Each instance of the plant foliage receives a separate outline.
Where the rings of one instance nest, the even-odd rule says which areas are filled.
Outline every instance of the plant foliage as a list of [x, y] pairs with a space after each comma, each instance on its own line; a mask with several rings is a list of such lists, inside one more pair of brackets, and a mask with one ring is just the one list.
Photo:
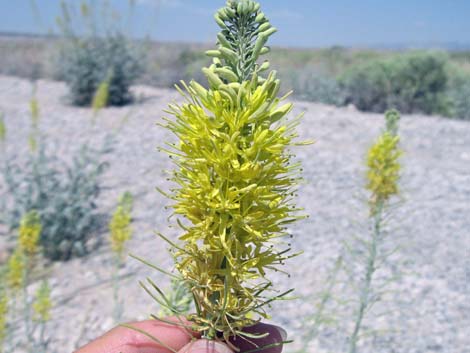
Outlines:
[[462, 73], [456, 73], [452, 76], [450, 86], [448, 90], [448, 94], [449, 100], [451, 104], [451, 114], [454, 118], [466, 120], [470, 120], [470, 75]]
[[382, 113], [388, 109], [396, 109], [403, 113], [411, 113], [418, 112], [428, 114], [446, 114], [448, 107], [446, 97], [446, 90], [448, 82], [448, 76], [446, 71], [447, 57], [439, 53], [422, 53], [418, 52], [389, 58], [372, 60], [347, 70], [339, 80], [347, 95], [346, 103], [351, 103], [361, 110], [378, 112]]
[[19, 162], [15, 157], [7, 161], [2, 171], [6, 188], [4, 197], [4, 221], [13, 229], [18, 227], [21, 217], [31, 211], [36, 210], [40, 217], [42, 227], [40, 241], [45, 256], [53, 260], [66, 260], [75, 255], [81, 256], [87, 253], [87, 239], [97, 231], [99, 223], [99, 216], [96, 210], [96, 201], [102, 188], [100, 178], [107, 166], [102, 157], [110, 151], [109, 141], [102, 149], [93, 149], [85, 145], [73, 157], [71, 163], [65, 163], [51, 156], [42, 143], [36, 154], [31, 154], [24, 163]]
[[[98, 12], [97, 3], [93, 6], [86, 1], [81, 1], [80, 13], [75, 15], [73, 3], [62, 1], [62, 15], [59, 19], [59, 26], [63, 35], [63, 41], [58, 60], [59, 76], [66, 81], [70, 91], [70, 99], [73, 104], [81, 106], [90, 105], [101, 85], [106, 81], [107, 91], [106, 104], [116, 106], [125, 105], [132, 101], [132, 95], [129, 89], [143, 71], [142, 53], [137, 50], [124, 33], [122, 29], [115, 28], [102, 17], [111, 16], [104, 3], [103, 8]], [[82, 23], [73, 23], [73, 17], [82, 18]], [[100, 17], [95, 13], [101, 13]]]
[[[280, 293], [276, 291], [268, 275], [270, 271], [280, 271], [280, 266], [292, 256], [289, 244], [282, 240], [287, 234], [287, 225], [301, 218], [297, 213], [298, 209], [293, 202], [299, 179], [300, 164], [293, 161], [291, 149], [295, 144], [297, 119], [287, 120], [287, 115], [292, 109], [292, 103], [280, 104], [286, 97], [279, 97], [280, 82], [274, 70], [265, 77], [259, 75], [270, 67], [268, 62], [257, 63], [259, 56], [269, 51], [265, 45], [268, 38], [275, 30], [260, 10], [260, 5], [250, 0], [231, 1], [214, 16], [222, 30], [218, 35], [218, 49], [206, 52], [213, 58], [213, 64], [203, 70], [209, 85], [208, 90], [194, 80], [178, 89], [186, 101], [181, 104], [170, 104], [168, 112], [173, 118], [165, 118], [165, 126], [176, 135], [178, 142], [169, 144], [169, 148], [162, 148], [174, 161], [176, 166], [171, 179], [176, 186], [168, 196], [172, 201], [172, 208], [183, 233], [179, 238], [182, 242], [180, 246], [162, 235], [170, 244], [179, 274], [179, 279], [191, 291], [197, 313], [188, 315], [193, 327], [209, 339], [224, 338], [227, 343], [230, 336], [254, 337], [242, 329], [268, 317], [266, 310], [272, 301], [283, 298], [290, 292]], [[171, 307], [172, 313], [181, 314], [177, 308]], [[168, 302], [164, 295], [161, 302]]]

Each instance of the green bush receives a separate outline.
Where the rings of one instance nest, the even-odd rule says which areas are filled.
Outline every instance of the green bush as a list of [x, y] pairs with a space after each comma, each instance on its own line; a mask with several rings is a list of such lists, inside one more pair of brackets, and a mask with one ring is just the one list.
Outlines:
[[36, 210], [40, 213], [42, 227], [41, 240], [44, 255], [51, 260], [67, 260], [74, 256], [83, 256], [89, 251], [88, 240], [92, 235], [96, 234], [100, 227], [100, 216], [97, 212], [96, 202], [102, 188], [100, 178], [108, 165], [102, 159], [110, 150], [109, 140], [102, 149], [95, 150], [84, 144], [68, 164], [55, 158], [45, 150], [44, 144], [40, 144], [37, 153], [31, 155], [22, 163], [13, 158], [7, 160], [2, 171], [4, 182], [6, 189], [2, 196], [3, 216], [2, 222], [7, 224], [12, 229], [18, 227], [21, 216], [32, 210]]
[[60, 75], [66, 82], [70, 91], [70, 99], [73, 104], [81, 106], [90, 105], [94, 95], [100, 84], [106, 80], [109, 84], [109, 97], [108, 104], [118, 106], [124, 105], [132, 101], [130, 87], [143, 71], [143, 63], [136, 50], [126, 38], [118, 33], [103, 38], [89, 37], [70, 39], [70, 43], [64, 46], [59, 57], [59, 65]]
[[324, 75], [311, 72], [295, 71], [290, 74], [286, 81], [288, 86], [294, 91], [294, 95], [300, 99], [332, 105], [339, 106], [343, 105], [346, 97], [344, 92], [335, 78]]
[[377, 112], [381, 113], [389, 109], [396, 109], [404, 113], [418, 112], [428, 114], [448, 114], [448, 108], [446, 92], [448, 82], [447, 65], [448, 60], [446, 55], [437, 53], [416, 52], [418, 53], [405, 54], [383, 59], [377, 59], [349, 69], [340, 77], [340, 83], [347, 95], [346, 104], [351, 103], [361, 110]]
[[470, 120], [470, 75], [457, 74], [452, 77], [449, 87], [448, 95], [451, 106], [450, 108], [452, 117], [459, 119]]

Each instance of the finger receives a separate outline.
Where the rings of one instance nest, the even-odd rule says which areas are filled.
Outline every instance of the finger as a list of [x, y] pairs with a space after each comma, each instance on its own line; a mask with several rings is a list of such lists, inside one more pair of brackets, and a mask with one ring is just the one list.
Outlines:
[[[174, 318], [169, 321], [175, 321], [176, 325], [174, 325], [155, 320], [151, 320], [132, 323], [127, 325], [135, 329], [124, 327], [118, 327], [110, 331], [95, 341], [84, 347], [76, 353], [174, 353], [182, 348], [193, 339], [196, 335], [185, 328], [177, 325], [182, 325], [178, 318]], [[185, 320], [182, 324], [188, 324]]]
[[209, 340], [201, 339], [202, 340], [197, 340], [189, 343], [182, 348], [178, 353], [233, 353], [228, 346], [222, 343], [213, 340]]
[[263, 323], [258, 323], [253, 326], [242, 329], [245, 332], [256, 335], [262, 335], [268, 333], [267, 337], [257, 338], [251, 338], [239, 336], [233, 337], [229, 341], [239, 349], [241, 353], [257, 350], [256, 353], [282, 353], [282, 344], [286, 339], [287, 335], [284, 329], [280, 328], [280, 327]]

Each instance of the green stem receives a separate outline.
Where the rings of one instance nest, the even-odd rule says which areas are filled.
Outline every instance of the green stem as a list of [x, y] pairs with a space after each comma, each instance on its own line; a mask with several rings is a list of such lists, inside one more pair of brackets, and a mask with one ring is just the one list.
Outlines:
[[[30, 310], [30, 304], [28, 298], [28, 290], [27, 290], [29, 283], [29, 279], [30, 261], [26, 256], [25, 263], [25, 269], [23, 285], [23, 315], [25, 331], [25, 337], [31, 337], [31, 327], [30, 323], [31, 319]], [[33, 352], [28, 338], [25, 343], [29, 352]]]
[[[311, 324], [311, 328], [305, 336], [304, 336], [302, 348], [297, 352], [308, 352], [308, 347], [310, 343], [317, 336], [319, 332], [319, 327], [322, 322], [327, 305], [330, 301], [333, 295], [333, 289], [337, 283], [336, 279], [339, 271], [341, 267], [343, 259], [340, 255], [335, 263], [335, 265], [331, 274], [327, 280], [328, 285], [327, 288], [321, 296], [320, 302], [318, 306], [314, 316]], [[310, 324], [310, 319], [307, 323]]]
[[14, 335], [14, 327], [16, 319], [16, 312], [17, 308], [16, 295], [12, 295], [12, 303], [11, 308], [10, 325], [8, 326], [8, 330], [6, 333], [5, 347], [4, 348], [6, 353], [7, 351], [8, 353], [7, 348], [12, 348], [14, 345], [13, 339]]
[[42, 350], [42, 352], [47, 353], [46, 351], [47, 347], [45, 340], [45, 331], [46, 323], [45, 321], [41, 321], [40, 324], [40, 330], [39, 343]]
[[369, 256], [367, 260], [366, 271], [365, 276], [360, 293], [360, 300], [353, 333], [350, 340], [349, 353], [357, 353], [357, 344], [362, 324], [366, 310], [370, 307], [370, 293], [372, 285], [373, 275], [376, 269], [375, 266], [377, 258], [377, 251], [379, 238], [381, 233], [382, 217], [384, 202], [380, 200], [377, 204], [374, 214], [374, 229], [372, 235], [372, 241], [369, 250]]
[[113, 315], [113, 319], [116, 324], [121, 320], [122, 315], [122, 303], [120, 302], [119, 291], [119, 274], [118, 274], [120, 266], [121, 266], [122, 262], [119, 255], [117, 255], [115, 259], [115, 264], [113, 274], [113, 294], [114, 304]]

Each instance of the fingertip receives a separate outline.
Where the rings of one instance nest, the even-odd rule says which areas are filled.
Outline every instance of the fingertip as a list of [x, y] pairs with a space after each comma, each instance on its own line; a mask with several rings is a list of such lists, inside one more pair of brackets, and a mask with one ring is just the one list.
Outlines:
[[217, 341], [211, 340], [200, 339], [189, 343], [181, 349], [178, 353], [234, 353], [227, 345]]

